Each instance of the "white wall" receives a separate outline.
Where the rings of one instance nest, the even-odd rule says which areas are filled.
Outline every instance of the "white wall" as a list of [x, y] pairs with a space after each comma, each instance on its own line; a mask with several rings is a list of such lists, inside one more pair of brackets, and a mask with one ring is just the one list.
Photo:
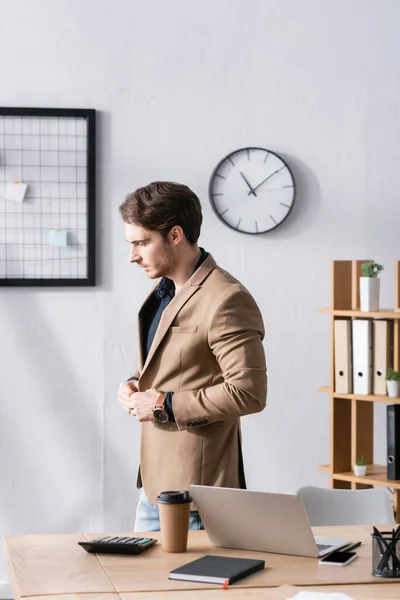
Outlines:
[[[251, 289], [262, 310], [267, 327], [266, 346], [270, 382], [267, 411], [244, 419], [244, 446], [249, 488], [291, 492], [304, 483], [328, 485], [327, 475], [317, 471], [317, 464], [328, 462], [328, 397], [317, 392], [317, 386], [329, 382], [329, 318], [318, 313], [318, 307], [328, 305], [330, 259], [374, 258], [387, 266], [382, 279], [382, 303], [393, 306], [393, 262], [399, 256], [400, 62], [398, 29], [400, 5], [397, 0], [208, 0], [194, 3], [186, 0], [112, 0], [0, 0], [0, 103], [5, 106], [92, 107], [99, 111], [98, 144], [98, 286], [93, 289], [0, 289], [0, 534], [120, 530], [132, 527], [137, 493], [135, 484], [138, 461], [139, 427], [116, 404], [117, 385], [135, 368], [135, 314], [150, 284], [143, 273], [128, 264], [128, 250], [117, 208], [127, 192], [158, 178], [185, 182], [200, 195], [205, 215], [201, 244]], [[206, 191], [213, 166], [228, 152], [247, 145], [259, 145], [283, 154], [291, 164], [298, 186], [297, 206], [284, 226], [268, 236], [243, 236], [225, 227], [213, 216]], [[377, 460], [384, 460], [384, 412], [378, 412]], [[7, 596], [7, 574], [0, 556], [0, 593]]]

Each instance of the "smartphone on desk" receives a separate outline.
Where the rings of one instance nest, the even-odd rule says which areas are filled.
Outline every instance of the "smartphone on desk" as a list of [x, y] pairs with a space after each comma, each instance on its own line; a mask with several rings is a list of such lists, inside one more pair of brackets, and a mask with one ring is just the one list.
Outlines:
[[325, 557], [319, 560], [319, 564], [323, 565], [336, 566], [345, 566], [349, 564], [356, 559], [358, 555], [356, 552], [338, 551], [334, 551]]

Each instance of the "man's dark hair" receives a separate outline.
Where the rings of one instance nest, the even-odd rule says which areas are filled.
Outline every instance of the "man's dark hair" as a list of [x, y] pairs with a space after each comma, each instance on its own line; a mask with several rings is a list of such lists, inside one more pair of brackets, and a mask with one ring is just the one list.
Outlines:
[[199, 237], [202, 221], [202, 211], [200, 202], [198, 197], [188, 186], [174, 182], [160, 181], [155, 181], [144, 187], [139, 188], [135, 191], [129, 194], [119, 208], [120, 213], [125, 223], [138, 225], [152, 231], [158, 231], [165, 239], [173, 226], [180, 225], [190, 245], [196, 243]]

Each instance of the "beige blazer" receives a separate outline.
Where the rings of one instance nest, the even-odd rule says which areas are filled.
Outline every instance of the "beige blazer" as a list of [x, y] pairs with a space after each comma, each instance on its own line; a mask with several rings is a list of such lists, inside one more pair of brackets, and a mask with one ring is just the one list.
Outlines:
[[240, 433], [240, 416], [261, 411], [266, 406], [267, 380], [265, 357], [262, 341], [264, 334], [263, 320], [254, 299], [245, 287], [227, 272], [217, 265], [210, 254], [172, 300], [163, 313], [146, 361], [143, 362], [141, 331], [142, 323], [139, 311], [138, 370], [134, 375], [139, 378], [138, 385], [140, 392], [153, 387], [161, 392], [173, 392], [173, 411], [177, 423], [145, 422], [141, 427], [140, 473], [146, 495], [154, 505], [161, 490], [188, 489], [189, 484], [197, 484], [228, 487], [243, 487], [239, 474], [241, 462]]

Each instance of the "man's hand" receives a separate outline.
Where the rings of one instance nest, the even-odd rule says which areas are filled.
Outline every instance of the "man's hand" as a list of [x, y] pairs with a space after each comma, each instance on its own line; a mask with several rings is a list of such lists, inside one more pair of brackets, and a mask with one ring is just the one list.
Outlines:
[[143, 392], [139, 392], [133, 393], [130, 399], [130, 406], [132, 407], [131, 414], [137, 417], [139, 422], [152, 421], [154, 420], [153, 411], [155, 405], [157, 401], [160, 396], [160, 392], [152, 388]]
[[132, 408], [131, 401], [131, 397], [133, 393], [138, 392], [137, 381], [132, 380], [121, 383], [118, 390], [118, 400], [122, 408], [130, 415]]

